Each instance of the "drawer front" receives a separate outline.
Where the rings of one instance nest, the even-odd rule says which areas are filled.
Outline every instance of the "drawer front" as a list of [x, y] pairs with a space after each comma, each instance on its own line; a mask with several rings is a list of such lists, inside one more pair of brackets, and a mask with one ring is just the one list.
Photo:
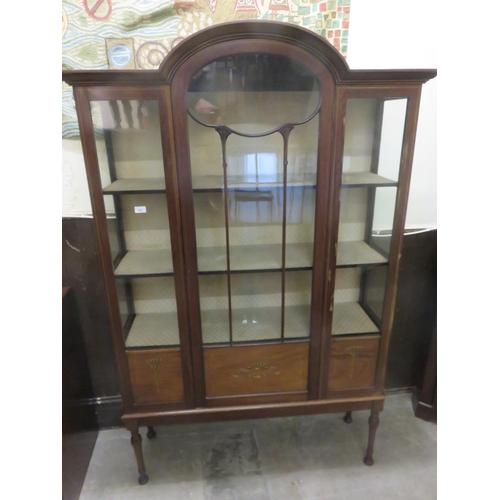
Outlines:
[[302, 343], [210, 348], [205, 348], [204, 353], [206, 392], [207, 397], [241, 396], [253, 394], [262, 394], [307, 391], [309, 342]]
[[350, 389], [369, 389], [374, 388], [380, 336], [373, 337], [339, 338], [332, 339], [330, 359], [328, 391], [336, 391]]
[[134, 404], [172, 402], [184, 401], [184, 389], [182, 375], [181, 357], [180, 349], [156, 349], [152, 350], [128, 351], [127, 356], [134, 400]]

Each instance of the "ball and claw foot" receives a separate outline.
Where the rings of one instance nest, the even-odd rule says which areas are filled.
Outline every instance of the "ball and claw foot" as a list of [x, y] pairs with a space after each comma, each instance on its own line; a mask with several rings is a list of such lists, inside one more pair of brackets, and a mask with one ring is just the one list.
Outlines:
[[153, 427], [152, 426], [148, 426], [147, 438], [150, 439], [152, 439], [156, 437], [156, 433]]
[[148, 474], [144, 473], [140, 475], [138, 481], [140, 485], [145, 485], [149, 480]]
[[344, 422], [349, 424], [353, 422], [352, 416], [352, 412], [350, 411], [348, 411], [344, 417], [344, 419], [343, 417]]

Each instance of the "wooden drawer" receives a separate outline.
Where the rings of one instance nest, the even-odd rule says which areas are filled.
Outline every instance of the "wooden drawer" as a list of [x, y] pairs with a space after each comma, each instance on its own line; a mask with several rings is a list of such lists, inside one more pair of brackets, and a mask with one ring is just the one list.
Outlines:
[[369, 389], [374, 387], [380, 337], [378, 336], [365, 336], [361, 337], [341, 338], [332, 339], [330, 358], [328, 389], [330, 391], [336, 391], [350, 389]]
[[184, 390], [182, 373], [180, 349], [157, 349], [134, 351], [128, 351], [127, 356], [134, 399], [134, 404], [149, 403], [178, 402], [184, 400]]
[[206, 390], [207, 397], [234, 396], [238, 395], [261, 394], [307, 391], [309, 342], [300, 343], [210, 348], [204, 348], [204, 355]]

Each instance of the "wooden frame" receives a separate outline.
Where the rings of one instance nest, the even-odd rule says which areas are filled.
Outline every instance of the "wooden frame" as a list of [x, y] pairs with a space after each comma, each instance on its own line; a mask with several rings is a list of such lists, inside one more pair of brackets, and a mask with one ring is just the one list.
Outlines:
[[[260, 21], [241, 21], [214, 26], [189, 37], [173, 49], [157, 71], [63, 71], [63, 80], [73, 86], [109, 311], [111, 330], [117, 361], [124, 407], [123, 422], [130, 431], [138, 465], [140, 485], [147, 481], [138, 428], [144, 425], [150, 427], [148, 437], [155, 435], [151, 426], [165, 423], [196, 422], [348, 411], [363, 409], [371, 409], [369, 441], [364, 463], [371, 466], [375, 433], [384, 399], [383, 391], [390, 333], [394, 314], [397, 280], [416, 131], [421, 85], [437, 74], [435, 70], [352, 71], [338, 52], [322, 38], [305, 29], [281, 23]], [[309, 345], [301, 341], [283, 343], [286, 334], [282, 329], [277, 333], [281, 340], [246, 346], [243, 350], [236, 347], [202, 346], [198, 259], [194, 215], [194, 204], [185, 96], [191, 75], [213, 61], [230, 55], [257, 53], [287, 57], [307, 67], [319, 81], [321, 98], [319, 125]], [[141, 190], [108, 189], [107, 193], [117, 200], [127, 192], [166, 193], [167, 203], [180, 348], [174, 349], [130, 351], [125, 346], [116, 289], [90, 104], [94, 100], [145, 100], [157, 100], [160, 112], [160, 132], [165, 184]], [[380, 332], [332, 338], [336, 268], [361, 265], [337, 262], [344, 242], [339, 241], [340, 201], [343, 173], [346, 103], [351, 99], [408, 99], [398, 182], [366, 179], [352, 185], [363, 186], [372, 193], [379, 186], [398, 185], [389, 260], [379, 262], [388, 268]], [[301, 365], [301, 371], [267, 385], [261, 380], [258, 387], [249, 385], [247, 391], [239, 394], [232, 381], [215, 376], [215, 372], [233, 376], [234, 368], [225, 364], [226, 352], [234, 353], [234, 361], [243, 353], [258, 353], [270, 362], [263, 369], [280, 360]], [[171, 386], [154, 386], [143, 366], [150, 353], [160, 352], [171, 361], [169, 368], [161, 367], [165, 377], [173, 377]], [[346, 349], [354, 353], [363, 352], [366, 360], [351, 364], [345, 354]], [[373, 193], [368, 202], [368, 214], [373, 213]], [[365, 240], [369, 239], [371, 227], [370, 223], [366, 224]], [[357, 365], [361, 371], [357, 377], [349, 378]], [[133, 312], [133, 299], [129, 292], [128, 309]], [[377, 143], [378, 130], [372, 156], [378, 156]], [[125, 240], [121, 237], [121, 253], [125, 252]], [[118, 213], [118, 227], [123, 226]], [[372, 162], [371, 173], [376, 173]]]

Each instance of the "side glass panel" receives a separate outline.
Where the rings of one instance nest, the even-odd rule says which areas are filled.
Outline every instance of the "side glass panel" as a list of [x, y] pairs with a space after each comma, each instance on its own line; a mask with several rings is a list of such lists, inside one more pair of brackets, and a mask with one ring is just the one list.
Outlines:
[[347, 99], [344, 152], [338, 250], [332, 330], [332, 335], [343, 335], [375, 333], [380, 331], [386, 279], [390, 254], [390, 244], [393, 226], [407, 104], [407, 99]]
[[108, 218], [108, 229], [120, 310], [127, 349], [179, 345], [179, 333], [166, 195], [159, 118], [158, 102], [154, 100], [128, 100], [124, 101], [92, 101], [91, 105], [104, 201]]
[[194, 75], [187, 93], [187, 105], [191, 168], [194, 196], [203, 344], [229, 345], [266, 341], [282, 341], [309, 337], [318, 138], [319, 86], [317, 79], [308, 69], [284, 57], [258, 54], [229, 57], [215, 61]]

